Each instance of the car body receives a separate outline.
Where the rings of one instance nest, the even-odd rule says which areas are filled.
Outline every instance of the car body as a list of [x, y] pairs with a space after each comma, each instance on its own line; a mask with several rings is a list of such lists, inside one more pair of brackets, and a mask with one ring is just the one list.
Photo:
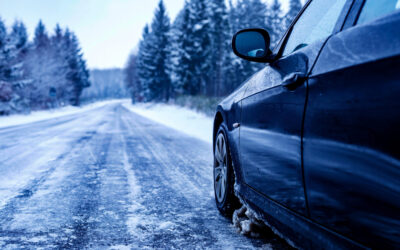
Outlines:
[[[400, 21], [399, 2], [395, 0], [313, 0], [307, 2], [275, 49], [262, 58], [255, 58], [254, 48], [249, 49], [248, 57], [235, 51], [241, 58], [266, 63], [265, 67], [254, 75], [218, 105], [214, 122], [214, 157], [219, 146], [217, 140], [219, 133], [224, 135], [233, 177], [235, 185], [223, 178], [227, 195], [233, 192], [247, 205], [262, 215], [264, 219], [297, 246], [307, 248], [400, 248]], [[221, 197], [216, 206], [226, 214], [233, 202], [226, 205]], [[218, 162], [214, 167], [214, 187], [218, 186], [218, 167]]]

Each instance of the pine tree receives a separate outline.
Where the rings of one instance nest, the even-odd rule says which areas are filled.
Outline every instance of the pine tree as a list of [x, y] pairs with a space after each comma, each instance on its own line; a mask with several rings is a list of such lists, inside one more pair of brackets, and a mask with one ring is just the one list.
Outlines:
[[42, 21], [40, 20], [36, 28], [35, 29], [34, 44], [36, 48], [47, 48], [47, 47], [49, 44], [49, 38], [45, 27]]
[[271, 48], [275, 46], [279, 41], [283, 34], [285, 30], [283, 26], [284, 26], [282, 15], [282, 11], [281, 6], [279, 0], [274, 0], [270, 8], [270, 15], [269, 15], [271, 27], [270, 35], [271, 37]]
[[231, 34], [233, 35], [235, 33], [239, 30], [238, 16], [236, 5], [231, 1], [233, 0], [228, 0], [228, 4], [229, 10], [228, 14], [229, 22], [231, 30]]
[[151, 44], [151, 35], [150, 30], [148, 24], [143, 28], [142, 38], [139, 44], [139, 47], [137, 59], [137, 63], [138, 77], [141, 83], [142, 87], [142, 92], [141, 94], [147, 102], [149, 100], [151, 95], [149, 87], [152, 68], [148, 66], [151, 65], [153, 59], [152, 55], [154, 54], [153, 52], [154, 48]]
[[83, 89], [90, 86], [89, 76], [89, 72], [86, 65], [86, 61], [83, 58], [83, 54], [81, 53], [81, 49], [79, 45], [79, 41], [74, 33], [67, 31], [64, 36], [66, 40], [67, 49], [68, 53], [67, 57], [68, 67], [68, 71], [66, 75], [67, 79], [71, 83], [70, 92], [70, 104], [76, 106], [80, 106], [80, 96]]
[[262, 28], [270, 31], [270, 27], [268, 23], [267, 14], [267, 5], [260, 0], [238, 0], [231, 11], [234, 13], [233, 22], [237, 24], [233, 27], [237, 29], [237, 30], [249, 28]]
[[5, 47], [7, 34], [6, 28], [2, 19], [0, 19], [0, 48], [4, 48]]
[[184, 8], [181, 14], [180, 27], [180, 32], [175, 34], [178, 38], [173, 39], [179, 41], [179, 45], [180, 49], [175, 58], [175, 64], [179, 66], [175, 68], [173, 76], [174, 75], [178, 83], [177, 84], [180, 88], [180, 92], [184, 94], [194, 95], [201, 94], [206, 94], [207, 85], [210, 80], [211, 58], [210, 20], [209, 20], [207, 2], [206, 0], [194, 0], [190, 1], [186, 1]]
[[210, 79], [209, 75], [211, 67], [210, 68], [211, 60], [211, 49], [210, 26], [210, 19], [208, 15], [207, 0], [192, 0], [190, 5], [190, 15], [192, 27], [193, 31], [194, 53], [192, 57], [194, 66], [194, 71], [196, 82], [193, 83], [197, 85], [198, 93], [206, 94], [206, 88], [208, 83]]
[[53, 44], [61, 47], [61, 45], [63, 41], [63, 31], [59, 24], [56, 24], [56, 26], [54, 30], [54, 35], [51, 37], [51, 41]]
[[34, 38], [32, 46], [28, 53], [26, 60], [26, 69], [32, 81], [30, 92], [31, 107], [34, 109], [44, 109], [52, 107], [53, 103], [53, 100], [50, 95], [50, 90], [53, 84], [51, 74], [52, 76], [53, 67], [52, 69], [53, 63], [50, 51], [50, 41], [45, 27], [41, 20], [40, 20], [37, 26], [36, 26]]
[[11, 76], [14, 80], [21, 80], [25, 77], [24, 74], [24, 70], [23, 66], [26, 54], [27, 54], [29, 46], [28, 45], [28, 37], [27, 30], [24, 24], [19, 21], [15, 21], [12, 27], [10, 35], [9, 33], [10, 51], [10, 60], [9, 60], [11, 71], [12, 71]]
[[8, 49], [9, 43], [7, 35], [7, 31], [3, 21], [0, 18], [0, 80], [4, 81], [7, 80], [8, 70]]
[[243, 74], [243, 65], [244, 61], [235, 55], [234, 54], [232, 48], [232, 37], [235, 33], [241, 29], [242, 25], [240, 19], [241, 10], [238, 8], [239, 4], [234, 5], [232, 1], [229, 0], [229, 14], [228, 12], [230, 27], [230, 35], [228, 39], [228, 43], [229, 45], [227, 49], [227, 53], [225, 57], [224, 66], [224, 90], [226, 94], [232, 91], [241, 84], [244, 79]]
[[290, 2], [289, 11], [286, 13], [284, 21], [285, 25], [285, 27], [283, 28], [287, 29], [293, 21], [294, 19], [297, 15], [301, 9], [302, 8], [302, 4], [301, 4], [300, 0], [290, 0]]
[[210, 71], [211, 79], [209, 83], [208, 92], [207, 94], [217, 96], [224, 94], [226, 87], [222, 86], [225, 82], [224, 79], [225, 63], [230, 63], [227, 58], [229, 55], [231, 49], [230, 44], [231, 35], [230, 34], [230, 30], [229, 19], [226, 5], [224, 0], [215, 0], [210, 2], [209, 8], [210, 10], [210, 20], [211, 24], [210, 26], [211, 48], [211, 67]]
[[142, 90], [142, 94], [145, 98], [147, 102], [152, 100], [159, 101], [163, 100], [168, 101], [172, 90], [170, 80], [168, 63], [170, 62], [169, 47], [170, 40], [169, 36], [170, 26], [170, 21], [164, 5], [163, 0], [160, 0], [158, 6], [155, 11], [153, 20], [151, 25], [151, 29], [146, 25], [143, 31], [142, 38], [139, 44], [139, 49], [137, 57], [137, 71]]
[[186, 68], [187, 65], [180, 65], [180, 57], [183, 55], [182, 44], [183, 31], [182, 33], [183, 26], [183, 20], [185, 12], [185, 8], [183, 8], [178, 14], [171, 26], [170, 33], [169, 32], [170, 42], [168, 47], [169, 53], [168, 64], [170, 65], [168, 68], [168, 73], [170, 77], [171, 81], [171, 90], [172, 88], [171, 94], [173, 95], [178, 94], [182, 94], [182, 88], [181, 83], [179, 79], [180, 74], [179, 72], [183, 69], [181, 68]]
[[149, 89], [149, 98], [152, 100], [163, 100], [168, 101], [170, 94], [171, 90], [170, 85], [170, 79], [168, 73], [167, 65], [169, 56], [167, 51], [169, 42], [170, 19], [167, 15], [165, 7], [163, 0], [160, 0], [157, 8], [155, 12], [153, 20], [151, 26], [152, 31], [150, 35], [150, 41], [149, 45], [153, 47], [151, 56], [153, 58], [147, 66], [152, 70], [149, 71], [150, 77], [147, 86]]
[[13, 43], [14, 44], [16, 49], [21, 49], [25, 47], [27, 43], [28, 39], [28, 36], [26, 28], [23, 22], [19, 21], [15, 21], [13, 25], [12, 26], [12, 30], [10, 35]]
[[138, 78], [137, 71], [137, 59], [136, 55], [132, 53], [129, 57], [126, 66], [124, 70], [124, 79], [125, 85], [131, 97], [132, 103], [134, 103], [137, 101], [141, 101], [142, 99], [141, 95], [142, 89], [141, 84]]
[[14, 81], [18, 79], [20, 81], [23, 76], [23, 63], [24, 57], [27, 52], [27, 42], [28, 38], [27, 31], [25, 25], [21, 22], [15, 21], [12, 27], [11, 32], [8, 36], [8, 40], [9, 44], [8, 47], [8, 51], [9, 55], [8, 62], [10, 70], [10, 78], [13, 78]]
[[25, 110], [29, 109], [29, 101], [28, 97], [29, 89], [29, 80], [25, 79], [28, 77], [25, 71], [25, 59], [28, 49], [27, 43], [28, 39], [27, 31], [25, 25], [19, 21], [15, 21], [11, 28], [11, 32], [8, 36], [9, 44], [8, 59], [9, 77], [8, 81], [12, 83], [13, 89], [14, 94], [13, 99], [10, 104], [15, 112], [21, 112]]
[[177, 84], [180, 88], [180, 92], [183, 94], [189, 94], [193, 95], [198, 94], [199, 90], [198, 84], [195, 79], [195, 69], [193, 61], [194, 53], [195, 53], [194, 42], [193, 23], [190, 15], [190, 3], [186, 1], [182, 16], [182, 21], [180, 25], [180, 31], [178, 37], [179, 45], [180, 49], [176, 61], [177, 67], [175, 67], [175, 74], [177, 77]]
[[64, 39], [64, 34], [62, 28], [57, 24], [54, 30], [54, 35], [50, 37], [51, 49], [51, 58], [53, 62], [52, 65], [52, 78], [54, 82], [53, 89], [53, 98], [57, 98], [57, 106], [63, 106], [69, 102], [70, 96], [69, 90], [68, 92], [69, 83], [66, 76], [67, 74], [69, 65], [67, 60], [68, 56], [68, 49], [66, 43]]
[[7, 67], [6, 46], [7, 48], [7, 33], [6, 28], [2, 20], [0, 18], [0, 115], [6, 115], [10, 113], [10, 109], [9, 102], [12, 98], [13, 94], [12, 85], [8, 82], [4, 81], [6, 80], [5, 74]]

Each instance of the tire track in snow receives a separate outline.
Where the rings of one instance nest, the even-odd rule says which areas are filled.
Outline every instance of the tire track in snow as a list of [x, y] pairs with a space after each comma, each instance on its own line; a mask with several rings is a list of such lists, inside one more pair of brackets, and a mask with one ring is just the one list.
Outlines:
[[57, 233], [53, 229], [48, 232], [29, 232], [29, 230], [17, 229], [14, 228], [15, 219], [19, 220], [19, 216], [23, 215], [31, 206], [31, 198], [35, 196], [38, 191], [43, 188], [43, 186], [59, 167], [67, 164], [71, 157], [73, 155], [82, 150], [95, 134], [96, 133], [90, 132], [79, 136], [77, 141], [69, 145], [70, 150], [66, 151], [50, 162], [48, 162], [47, 170], [41, 173], [42, 174], [31, 181], [20, 191], [18, 195], [10, 199], [0, 211], [0, 238], [7, 238], [6, 243], [9, 244], [15, 244], [21, 246], [20, 243], [26, 241], [23, 245], [28, 246], [32, 243], [32, 246], [40, 246], [40, 242], [33, 241], [29, 241], [29, 238], [37, 239], [39, 236], [43, 239], [49, 239], [49, 234], [53, 234]]
[[[143, 191], [141, 195], [142, 203], [148, 210], [142, 211], [142, 217], [153, 214], [158, 220], [150, 223], [143, 230], [151, 231], [152, 239], [142, 243], [143, 246], [160, 247], [185, 248], [189, 247], [210, 248], [249, 248], [266, 246], [262, 240], [249, 239], [237, 234], [229, 221], [219, 215], [216, 209], [212, 194], [212, 174], [209, 145], [158, 124], [125, 110], [125, 114], [123, 118], [123, 129], [127, 134], [127, 143], [130, 150], [129, 158], [131, 163], [135, 168], [136, 176]], [[168, 228], [170, 232], [165, 232], [164, 225]], [[144, 149], [147, 153], [140, 153]], [[210, 171], [204, 171], [207, 167]]]
[[[1, 225], [0, 229], [0, 240], [12, 248], [40, 246], [53, 247], [84, 246], [89, 239], [84, 237], [89, 225], [88, 218], [89, 213], [92, 209], [99, 197], [91, 195], [85, 195], [89, 189], [91, 191], [96, 190], [96, 174], [84, 176], [91, 171], [96, 170], [97, 165], [103, 161], [96, 158], [92, 165], [89, 161], [85, 161], [86, 155], [82, 154], [96, 135], [96, 133], [89, 130], [93, 127], [100, 129], [104, 122], [102, 121], [93, 126], [88, 126], [80, 136], [75, 136], [68, 149], [55, 160], [49, 163], [48, 170], [32, 181], [22, 190], [21, 194], [10, 200], [4, 208], [0, 212]], [[61, 187], [55, 187], [54, 183], [48, 187], [43, 187], [53, 173], [62, 169], [66, 170], [67, 175], [73, 173], [77, 169], [81, 172], [66, 180]], [[29, 228], [29, 224], [30, 220], [34, 220], [35, 213], [43, 213], [57, 217], [47, 219], [42, 216], [41, 225], [35, 228]], [[46, 231], [38, 230], [44, 225], [51, 224], [51, 219], [65, 221], [72, 221], [72, 223], [67, 222], [62, 225], [58, 225], [54, 228], [46, 228]], [[72, 214], [68, 211], [63, 215], [60, 210], [56, 215], [52, 206], [56, 207], [59, 202], [72, 209]], [[45, 198], [50, 198], [53, 200], [41, 200], [36, 194], [38, 190], [42, 193], [51, 193]], [[75, 125], [80, 123], [81, 117], [77, 117]], [[64, 195], [72, 192], [75, 199], [71, 199], [71, 195]], [[85, 166], [85, 168], [75, 168], [81, 164]], [[98, 145], [108, 146], [106, 142]], [[74, 181], [81, 180], [79, 183], [70, 183]], [[71, 136], [67, 132], [64, 136]], [[61, 189], [58, 193], [53, 191]], [[83, 176], [86, 178], [79, 178]]]
[[60, 156], [71, 150], [76, 142], [83, 139], [87, 136], [91, 136], [93, 128], [101, 126], [101, 122], [95, 114], [90, 114], [83, 113], [82, 116], [75, 115], [75, 123], [61, 123], [53, 128], [53, 120], [40, 123], [40, 126], [36, 124], [30, 124], [25, 126], [19, 127], [11, 133], [0, 133], [0, 164], [0, 208], [21, 189], [26, 186], [36, 178], [40, 178], [44, 172], [48, 171], [52, 163], [60, 160]]
[[74, 221], [69, 227], [72, 230], [67, 241], [64, 240], [56, 244], [62, 248], [87, 248], [94, 249], [117, 246], [130, 246], [135, 243], [129, 234], [125, 222], [127, 219], [127, 203], [129, 192], [128, 178], [124, 169], [123, 152], [118, 128], [119, 118], [118, 108], [114, 107], [112, 115], [104, 118], [108, 121], [107, 126], [98, 130], [98, 137], [93, 138], [89, 144], [86, 151], [91, 157], [93, 164], [83, 168], [80, 173], [75, 174], [83, 177], [77, 183], [78, 192], [74, 197], [77, 199], [76, 204], [83, 204], [76, 207], [72, 214]]

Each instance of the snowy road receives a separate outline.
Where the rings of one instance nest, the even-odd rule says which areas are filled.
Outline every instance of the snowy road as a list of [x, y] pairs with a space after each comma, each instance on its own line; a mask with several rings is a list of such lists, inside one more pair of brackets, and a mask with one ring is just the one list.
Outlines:
[[237, 233], [230, 221], [220, 216], [215, 207], [212, 186], [212, 172], [211, 145], [142, 117], [126, 109], [119, 103], [113, 103], [87, 111], [24, 125], [9, 127], [0, 129], [0, 249], [65, 248], [117, 249], [168, 248], [186, 249], [201, 248], [280, 248], [284, 246], [273, 236], [261, 239], [251, 239]]

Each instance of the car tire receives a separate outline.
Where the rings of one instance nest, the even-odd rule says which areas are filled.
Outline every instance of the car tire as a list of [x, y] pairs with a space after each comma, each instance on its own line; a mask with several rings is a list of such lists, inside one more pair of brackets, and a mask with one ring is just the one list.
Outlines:
[[235, 209], [239, 208], [240, 203], [234, 192], [235, 176], [232, 163], [229, 147], [225, 130], [224, 125], [221, 125], [217, 133], [214, 145], [214, 163], [213, 172], [214, 190], [216, 205], [221, 214], [227, 217], [231, 217]]

